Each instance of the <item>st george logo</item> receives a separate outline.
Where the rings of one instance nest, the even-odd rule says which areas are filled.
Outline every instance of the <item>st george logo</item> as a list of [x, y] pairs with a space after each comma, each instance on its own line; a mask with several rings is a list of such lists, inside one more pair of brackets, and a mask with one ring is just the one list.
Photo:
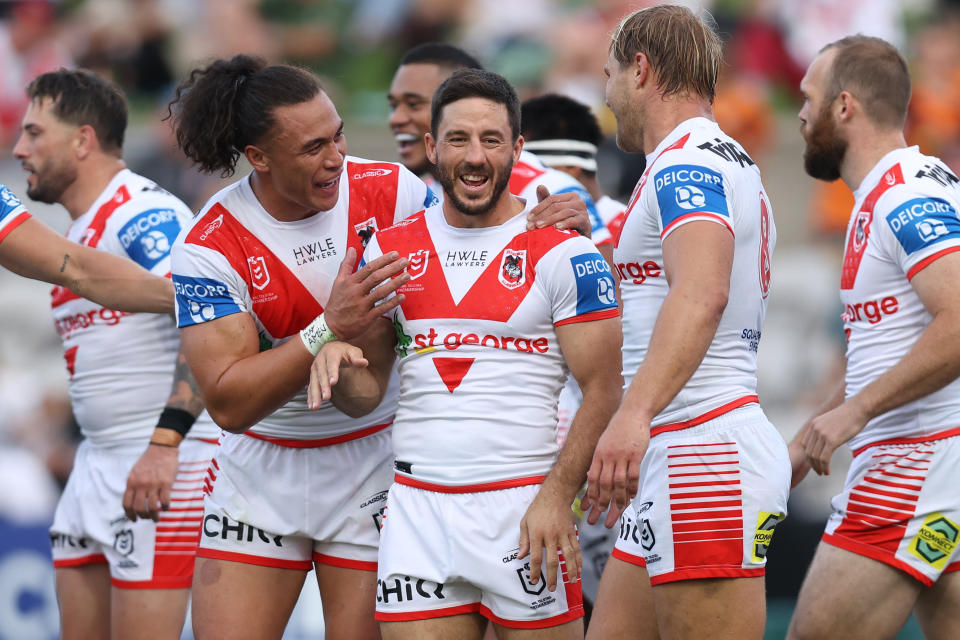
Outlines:
[[520, 250], [516, 251], [505, 248], [498, 276], [500, 283], [508, 289], [515, 289], [523, 285], [525, 281], [525, 264], [526, 250]]
[[248, 257], [247, 260], [251, 276], [251, 284], [258, 290], [262, 290], [270, 283], [270, 276], [265, 259], [261, 256]]
[[366, 247], [370, 240], [378, 229], [376, 218], [370, 218], [354, 225], [355, 232], [357, 233], [361, 241], [362, 246]]
[[408, 255], [408, 262], [407, 271], [410, 276], [411, 281], [416, 279], [423, 275], [427, 269], [429, 254], [429, 250], [419, 250]]

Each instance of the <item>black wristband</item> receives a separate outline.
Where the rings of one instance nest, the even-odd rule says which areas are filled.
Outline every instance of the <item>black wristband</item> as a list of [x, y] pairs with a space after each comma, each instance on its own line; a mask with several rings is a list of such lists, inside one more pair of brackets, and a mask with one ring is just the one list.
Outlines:
[[170, 429], [185, 437], [196, 419], [191, 413], [185, 410], [176, 408], [165, 407], [160, 415], [156, 428]]

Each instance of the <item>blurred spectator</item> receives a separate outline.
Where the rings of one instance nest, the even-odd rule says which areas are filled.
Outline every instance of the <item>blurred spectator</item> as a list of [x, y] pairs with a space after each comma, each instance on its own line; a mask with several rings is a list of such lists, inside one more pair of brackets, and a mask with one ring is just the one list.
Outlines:
[[61, 67], [72, 67], [72, 59], [58, 37], [60, 32], [54, 4], [46, 0], [17, 0], [0, 3], [0, 102], [0, 148], [8, 150], [19, 131], [20, 123], [28, 103], [24, 88], [37, 75]]

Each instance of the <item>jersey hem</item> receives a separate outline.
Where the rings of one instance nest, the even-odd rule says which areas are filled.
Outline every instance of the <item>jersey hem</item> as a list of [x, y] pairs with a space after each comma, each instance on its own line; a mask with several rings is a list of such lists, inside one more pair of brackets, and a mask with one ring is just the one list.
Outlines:
[[246, 431], [243, 435], [280, 446], [294, 448], [316, 448], [330, 446], [362, 438], [382, 431], [393, 424], [392, 418], [391, 421], [383, 424], [375, 425], [337, 436], [317, 439], [281, 439]]
[[541, 475], [467, 485], [446, 485], [422, 481], [396, 473], [394, 481], [399, 484], [433, 492], [454, 494], [463, 493], [474, 493], [499, 490], [524, 486], [542, 484], [547, 475]]
[[308, 560], [290, 560], [225, 551], [200, 547], [197, 551], [196, 556], [205, 558], [228, 561], [259, 566], [308, 571], [312, 568], [312, 562]]
[[15, 229], [32, 217], [28, 211], [23, 211], [15, 217], [0, 230], [0, 243]]
[[94, 554], [77, 558], [59, 559], [61, 560], [53, 560], [53, 564], [54, 568], [67, 568], [83, 566], [91, 564], [107, 564], [108, 562], [104, 554]]
[[376, 561], [365, 561], [338, 557], [317, 553], [313, 553], [313, 559], [314, 563], [343, 568], [377, 572], [378, 564]]
[[892, 554], [880, 550], [870, 545], [836, 534], [825, 533], [820, 540], [824, 543], [843, 549], [847, 551], [876, 561], [885, 564], [901, 571], [928, 587], [933, 586], [934, 581], [913, 567], [897, 558]]
[[940, 258], [952, 252], [960, 251], [960, 246], [953, 246], [937, 252], [923, 259], [909, 269], [906, 275], [909, 282], [916, 274]]
[[765, 575], [765, 567], [752, 568], [734, 567], [701, 567], [697, 568], [682, 569], [650, 577], [651, 586], [673, 582], [688, 580], [714, 578], [742, 578], [761, 577]]
[[730, 222], [719, 215], [711, 212], [701, 211], [703, 212], [693, 212], [685, 214], [675, 219], [668, 224], [660, 234], [661, 241], [663, 240], [683, 222], [694, 221], [689, 219], [692, 218], [718, 223], [723, 225], [729, 230], [731, 234], [735, 236], [735, 232]]
[[960, 435], [960, 427], [959, 427], [924, 436], [902, 438], [896, 438], [878, 441], [864, 445], [853, 450], [852, 455], [856, 457], [868, 449], [877, 446], [904, 445], [931, 442], [949, 438]]
[[557, 327], [568, 324], [594, 321], [611, 318], [619, 317], [620, 313], [618, 308], [614, 308], [586, 313], [558, 321], [554, 323], [554, 327]]
[[727, 403], [689, 420], [651, 427], [650, 432], [651, 438], [662, 433], [682, 430], [694, 427], [716, 418], [735, 409], [751, 404], [759, 404], [759, 399], [757, 395], [749, 395], [737, 399]]

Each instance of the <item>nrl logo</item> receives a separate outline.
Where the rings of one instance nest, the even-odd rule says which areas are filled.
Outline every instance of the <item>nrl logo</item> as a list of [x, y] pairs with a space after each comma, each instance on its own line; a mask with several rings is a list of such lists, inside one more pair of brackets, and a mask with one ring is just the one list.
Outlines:
[[498, 278], [501, 284], [508, 289], [515, 289], [521, 286], [525, 283], [525, 262], [526, 250], [520, 250], [516, 251], [505, 248], [500, 269], [498, 274]]
[[408, 262], [407, 271], [410, 276], [411, 281], [418, 278], [424, 274], [427, 268], [429, 254], [429, 250], [419, 250], [408, 255]]
[[258, 290], [263, 290], [270, 282], [270, 276], [265, 259], [261, 256], [247, 257], [248, 266], [250, 270], [251, 278], [251, 284]]

